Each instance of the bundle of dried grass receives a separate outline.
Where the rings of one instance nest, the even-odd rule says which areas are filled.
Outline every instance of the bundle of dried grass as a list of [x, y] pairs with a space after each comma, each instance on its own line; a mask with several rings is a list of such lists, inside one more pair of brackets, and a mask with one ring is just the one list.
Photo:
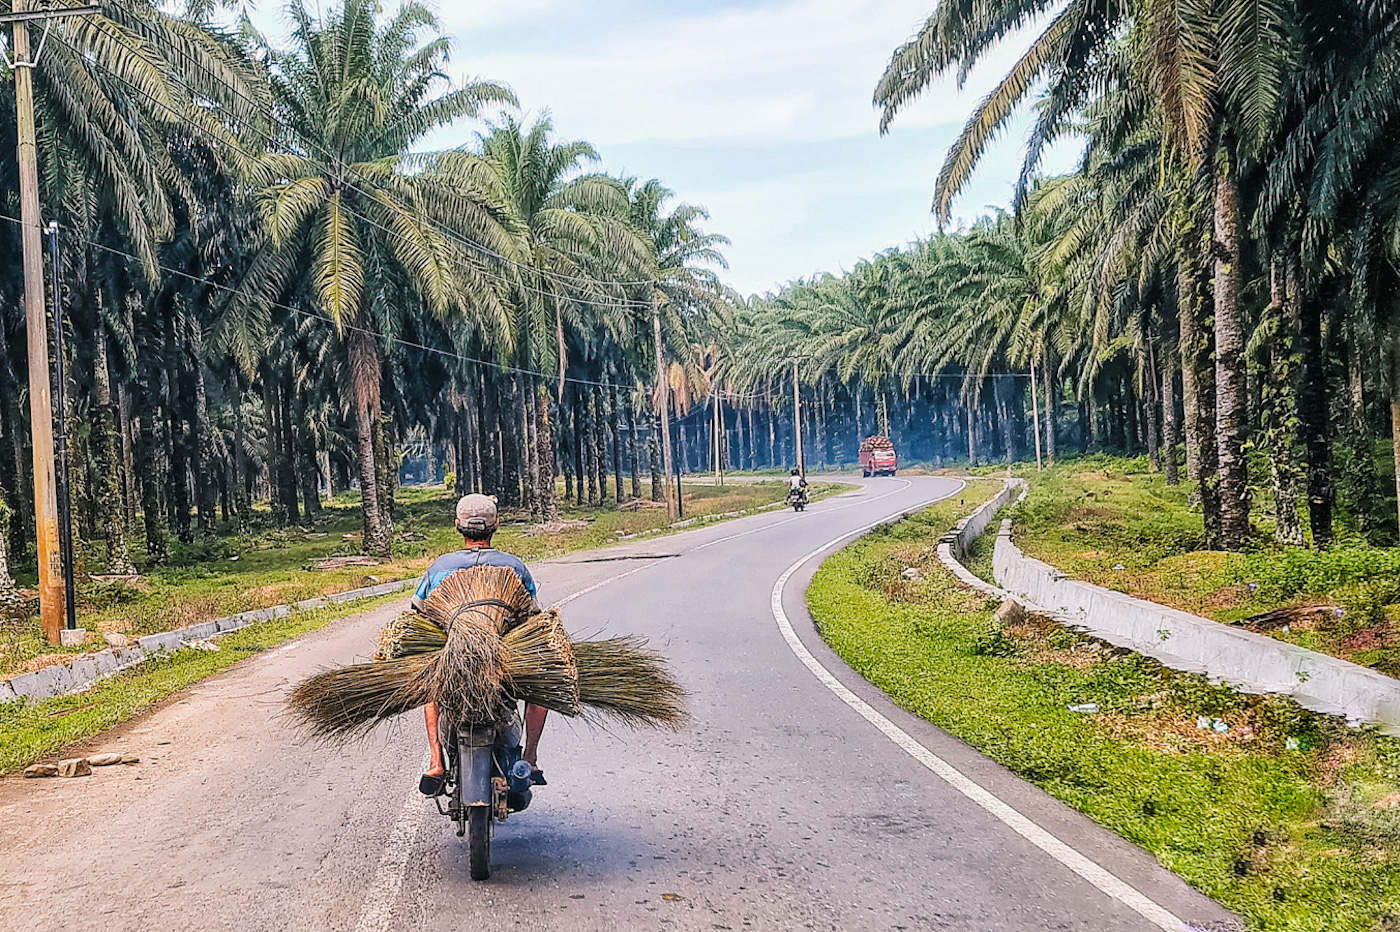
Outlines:
[[322, 672], [304, 680], [289, 695], [287, 702], [289, 713], [315, 737], [337, 741], [347, 741], [368, 734], [379, 722], [424, 705], [429, 700], [415, 689], [418, 676], [431, 661], [433, 655], [421, 654], [383, 661], [357, 664]]
[[677, 731], [688, 722], [687, 693], [668, 671], [665, 660], [660, 654], [647, 648], [645, 639], [632, 636], [595, 641], [580, 641], [573, 644], [579, 672], [579, 700], [585, 718], [615, 718], [629, 727], [658, 727]]
[[509, 568], [481, 566], [454, 572], [436, 587], [424, 604], [424, 617], [446, 631], [446, 643], [418, 675], [413, 686], [457, 721], [492, 721], [499, 713], [504, 697], [505, 671], [502, 661], [502, 636], [534, 603], [519, 576]]
[[502, 664], [506, 674], [505, 691], [512, 697], [570, 716], [579, 715], [579, 671], [575, 660], [574, 645], [563, 626], [557, 610], [551, 609], [535, 615], [508, 633], [502, 640]]
[[615, 718], [630, 727], [650, 726], [679, 729], [687, 720], [685, 691], [667, 671], [664, 659], [635, 636], [573, 643], [556, 610], [544, 611], [518, 623], [533, 601], [513, 570], [479, 566], [450, 575], [426, 601], [424, 613], [406, 612], [396, 617], [381, 635], [376, 661], [321, 673], [301, 683], [288, 698], [289, 711], [317, 737], [347, 741], [370, 732], [379, 722], [432, 701], [458, 721], [495, 721], [506, 705], [519, 699], [570, 716], [582, 715], [590, 719]]
[[410, 610], [398, 614], [380, 633], [378, 647], [374, 656], [375, 661], [385, 661], [418, 654], [428, 653], [442, 648], [446, 641], [446, 632], [434, 622], [430, 621], [417, 611]]

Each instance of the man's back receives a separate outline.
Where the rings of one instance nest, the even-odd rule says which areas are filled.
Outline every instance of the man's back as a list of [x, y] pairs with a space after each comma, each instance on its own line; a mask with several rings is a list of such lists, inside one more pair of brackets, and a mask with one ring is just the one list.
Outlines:
[[537, 597], [537, 585], [524, 562], [514, 555], [489, 547], [472, 547], [445, 554], [434, 561], [425, 574], [413, 598], [413, 607], [421, 609], [424, 602], [435, 588], [452, 573], [477, 566], [505, 567], [515, 571], [532, 597]]

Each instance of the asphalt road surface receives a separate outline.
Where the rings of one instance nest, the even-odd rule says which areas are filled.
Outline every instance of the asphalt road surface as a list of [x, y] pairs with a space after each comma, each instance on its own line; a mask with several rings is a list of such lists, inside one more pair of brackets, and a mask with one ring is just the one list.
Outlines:
[[90, 745], [142, 756], [141, 765], [101, 769], [81, 780], [0, 780], [0, 927], [135, 930], [580, 930], [1078, 930], [1233, 929], [1232, 916], [1161, 868], [1147, 854], [1094, 825], [884, 698], [836, 658], [815, 635], [801, 596], [822, 555], [870, 525], [962, 490], [957, 479], [880, 478], [801, 513], [772, 512], [695, 531], [537, 565], [543, 602], [565, 602], [564, 618], [575, 634], [643, 634], [668, 656], [693, 697], [694, 725], [682, 734], [600, 732], [551, 716], [539, 759], [550, 781], [529, 809], [496, 828], [489, 882], [469, 880], [465, 840], [415, 790], [426, 755], [420, 718], [409, 716], [346, 751], [330, 751], [302, 739], [279, 714], [287, 688], [311, 672], [371, 655], [378, 630], [398, 607], [353, 616], [231, 669]]

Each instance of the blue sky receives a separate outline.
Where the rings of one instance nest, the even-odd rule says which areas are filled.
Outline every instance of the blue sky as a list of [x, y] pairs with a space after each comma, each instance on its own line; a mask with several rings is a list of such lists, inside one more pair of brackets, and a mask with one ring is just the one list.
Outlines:
[[[490, 78], [513, 88], [527, 116], [549, 111], [560, 138], [587, 139], [599, 149], [606, 171], [662, 180], [683, 200], [709, 208], [711, 229], [731, 237], [729, 281], [742, 293], [764, 293], [791, 279], [850, 267], [856, 260], [934, 231], [930, 208], [933, 183], [944, 152], [980, 96], [1023, 48], [1024, 37], [1014, 38], [971, 77], [964, 92], [937, 86], [904, 113], [881, 139], [870, 96], [892, 50], [916, 30], [936, 0], [690, 0], [684, 4], [625, 0], [443, 0], [436, 5], [445, 31], [454, 37], [453, 76]], [[966, 221], [1010, 199], [1026, 123], [1024, 119], [998, 143], [955, 208], [955, 219]], [[263, 2], [255, 19], [271, 37], [282, 33], [279, 2]], [[477, 127], [466, 125], [437, 141], [446, 147], [469, 140]], [[1053, 169], [1071, 165], [1073, 153], [1059, 152], [1049, 162]]]

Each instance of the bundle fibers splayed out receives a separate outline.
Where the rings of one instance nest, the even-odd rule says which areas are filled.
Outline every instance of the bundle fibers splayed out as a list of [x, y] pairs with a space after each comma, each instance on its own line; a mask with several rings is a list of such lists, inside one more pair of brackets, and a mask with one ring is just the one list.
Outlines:
[[630, 727], [681, 728], [687, 720], [685, 691], [668, 672], [663, 657], [646, 648], [645, 639], [630, 637], [575, 642], [568, 636], [556, 609], [531, 614], [532, 600], [518, 576], [508, 568], [474, 567], [453, 573], [432, 592], [421, 614], [409, 611], [397, 616], [382, 633], [375, 661], [322, 672], [300, 683], [287, 698], [290, 713], [316, 737], [347, 740], [365, 735], [382, 721], [432, 701], [459, 722], [494, 722], [509, 704], [521, 700], [569, 716], [594, 721], [612, 719]]

